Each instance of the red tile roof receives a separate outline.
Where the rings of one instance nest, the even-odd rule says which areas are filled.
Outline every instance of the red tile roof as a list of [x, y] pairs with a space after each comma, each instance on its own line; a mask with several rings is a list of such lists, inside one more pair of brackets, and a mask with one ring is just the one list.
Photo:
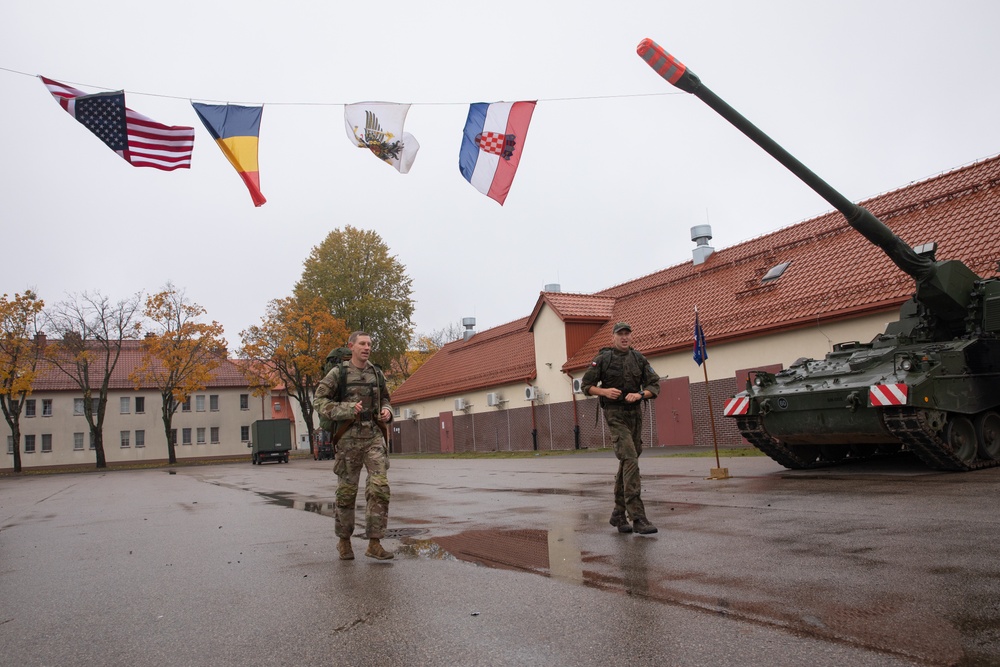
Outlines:
[[[122, 351], [109, 383], [109, 390], [136, 390], [135, 385], [129, 378], [133, 371], [138, 368], [143, 356], [141, 341], [137, 340], [123, 341]], [[32, 386], [33, 392], [48, 391], [80, 391], [76, 383], [61, 370], [52, 364], [42, 360], [38, 368], [38, 374]], [[212, 378], [206, 388], [247, 387], [248, 384], [236, 360], [225, 359], [212, 373]], [[90, 371], [92, 387], [99, 387], [103, 379], [103, 355], [92, 361]], [[145, 384], [141, 389], [149, 390], [156, 388]], [[47, 344], [50, 345], [55, 341], [49, 340]]]
[[476, 334], [469, 339], [448, 343], [430, 358], [392, 394], [392, 401], [397, 404], [411, 402], [480, 388], [530, 380], [536, 376], [533, 335], [527, 326], [528, 318], [523, 318]]
[[[915, 282], [850, 226], [839, 212], [832, 212], [713, 253], [704, 264], [696, 266], [689, 261], [589, 295], [542, 293], [530, 317], [477, 334], [471, 341], [450, 344], [433, 357], [399, 388], [392, 399], [397, 403], [447, 395], [534, 376], [534, 347], [530, 329], [543, 305], [548, 305], [566, 322], [602, 321], [606, 323], [564, 364], [564, 370], [583, 370], [599, 349], [609, 343], [613, 323], [622, 319], [632, 324], [634, 345], [649, 357], [674, 352], [691, 346], [695, 304], [709, 344], [797, 328], [819, 321], [843, 319], [894, 308], [911, 296]], [[933, 241], [938, 243], [937, 259], [961, 259], [980, 275], [994, 275], [1000, 255], [1000, 160], [997, 156], [861, 202], [910, 246]], [[780, 279], [764, 285], [760, 280], [769, 269], [782, 262], [792, 262]]]
[[532, 329], [535, 321], [543, 305], [548, 305], [563, 322], [603, 322], [612, 316], [614, 311], [615, 299], [609, 296], [603, 296], [554, 292], [542, 292], [528, 320], [528, 328]]

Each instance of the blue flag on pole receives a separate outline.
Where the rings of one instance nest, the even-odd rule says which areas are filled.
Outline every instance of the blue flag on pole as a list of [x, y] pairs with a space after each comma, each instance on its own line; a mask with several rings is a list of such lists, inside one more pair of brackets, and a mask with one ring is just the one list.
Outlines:
[[699, 322], [698, 311], [695, 309], [694, 337], [693, 358], [699, 366], [706, 360], [708, 356], [704, 333]]

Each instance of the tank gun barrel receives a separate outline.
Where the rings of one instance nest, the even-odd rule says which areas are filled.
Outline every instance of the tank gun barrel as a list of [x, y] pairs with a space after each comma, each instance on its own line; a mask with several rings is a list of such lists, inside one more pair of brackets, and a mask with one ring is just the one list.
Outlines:
[[680, 90], [695, 95], [788, 169], [845, 216], [849, 224], [869, 241], [880, 248], [902, 270], [919, 281], [931, 275], [934, 271], [935, 263], [930, 258], [919, 255], [871, 212], [847, 199], [704, 85], [698, 76], [649, 38], [641, 41], [637, 48], [637, 54], [658, 74]]

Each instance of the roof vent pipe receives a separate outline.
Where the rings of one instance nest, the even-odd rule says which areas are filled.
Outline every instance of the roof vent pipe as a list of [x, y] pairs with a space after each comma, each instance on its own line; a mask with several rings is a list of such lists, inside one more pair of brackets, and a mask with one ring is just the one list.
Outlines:
[[691, 228], [691, 240], [697, 244], [693, 251], [693, 264], [697, 266], [704, 263], [710, 255], [714, 253], [714, 248], [707, 243], [712, 239], [712, 231], [710, 225], [696, 225]]
[[475, 331], [476, 319], [473, 317], [467, 317], [462, 319], [462, 324], [465, 328], [465, 331], [463, 333], [463, 340], [466, 341], [475, 335]]

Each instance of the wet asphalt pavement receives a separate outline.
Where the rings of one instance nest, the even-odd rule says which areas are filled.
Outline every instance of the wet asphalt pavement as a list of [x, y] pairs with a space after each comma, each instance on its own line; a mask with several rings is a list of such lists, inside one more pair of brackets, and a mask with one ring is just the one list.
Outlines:
[[722, 459], [733, 479], [705, 480], [715, 459], [666, 457], [657, 449], [641, 457], [646, 511], [661, 532], [651, 536], [621, 535], [608, 526], [615, 461], [607, 452], [515, 459], [392, 459], [390, 537], [382, 543], [397, 556], [387, 563], [364, 558], [365, 540], [355, 537], [356, 561], [337, 561], [331, 508], [335, 493], [331, 462], [306, 460], [258, 466], [247, 463], [167, 469], [0, 478], [0, 663], [7, 665], [242, 665], [1000, 665], [1000, 469], [954, 474], [930, 471], [908, 457], [817, 471], [788, 471], [764, 457]]

